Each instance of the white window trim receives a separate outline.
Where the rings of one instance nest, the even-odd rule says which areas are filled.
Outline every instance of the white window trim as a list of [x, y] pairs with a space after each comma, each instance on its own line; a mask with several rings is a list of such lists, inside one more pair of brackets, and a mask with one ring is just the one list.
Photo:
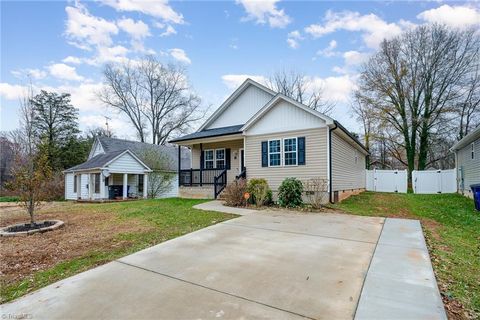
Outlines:
[[[204, 162], [203, 165], [204, 169], [215, 169], [215, 160], [216, 156], [215, 153], [215, 149], [207, 149], [202, 151], [204, 152], [203, 157]], [[206, 153], [210, 151], [214, 152], [213, 153], [213, 155], [212, 160], [207, 160], [206, 157]], [[211, 161], [213, 165], [212, 168], [207, 168], [206, 163], [208, 162], [206, 161]]]
[[[226, 148], [220, 148], [216, 149], [207, 149], [203, 150], [204, 154], [203, 156], [204, 158], [204, 168], [207, 169], [217, 169], [217, 160], [223, 160], [224, 167], [222, 168], [225, 169], [226, 169]], [[217, 151], [220, 151], [218, 150], [223, 150], [224, 152], [224, 158], [222, 159], [217, 159]], [[207, 160], [206, 157], [206, 152], [209, 152], [207, 151], [211, 151], [213, 152], [213, 156], [212, 160]], [[206, 168], [206, 162], [208, 161], [213, 161], [213, 167], [211, 168]]]
[[[217, 161], [222, 160], [223, 160], [223, 169], [226, 169], [226, 149], [224, 148], [218, 148], [220, 149], [215, 149], [214, 156], [214, 168], [217, 168]], [[222, 159], [217, 159], [217, 151], [220, 151], [218, 150], [223, 150], [224, 154], [224, 158]]]
[[[283, 166], [288, 167], [293, 167], [298, 166], [298, 137], [287, 137], [282, 139], [282, 146], [283, 162]], [[295, 152], [291, 151], [289, 151], [285, 152], [284, 145], [285, 147], [285, 140], [287, 140], [288, 139], [294, 139], [296, 148]], [[295, 160], [296, 158], [295, 164], [291, 164], [289, 165], [285, 164], [285, 153], [295, 153]]]
[[471, 145], [470, 158], [471, 160], [475, 160], [475, 142], [472, 142]]
[[[271, 139], [267, 141], [267, 147], [268, 163], [268, 167], [281, 167], [282, 165], [282, 139], [278, 138], [279, 139]], [[274, 152], [274, 154], [278, 154], [277, 153], [280, 155], [280, 161], [279, 165], [270, 165], [270, 141], [279, 141], [280, 146], [280, 150], [279, 152]]]

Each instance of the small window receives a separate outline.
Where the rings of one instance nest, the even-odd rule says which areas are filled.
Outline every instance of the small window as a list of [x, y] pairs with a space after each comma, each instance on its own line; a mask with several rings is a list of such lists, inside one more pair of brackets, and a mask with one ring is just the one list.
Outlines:
[[472, 142], [471, 145], [471, 159], [474, 160], [475, 158], [475, 142]]
[[214, 167], [214, 150], [205, 150], [204, 153], [204, 167], [207, 169], [213, 169]]
[[77, 191], [77, 182], [78, 184], [77, 179], [78, 179], [76, 174], [75, 176], [74, 174], [73, 188], [73, 192], [76, 193]]
[[100, 193], [100, 175], [101, 174], [98, 173], [94, 174], [94, 193]]
[[288, 138], [284, 139], [284, 165], [287, 166], [297, 165], [297, 138]]
[[268, 150], [269, 166], [280, 166], [281, 164], [281, 145], [280, 140], [271, 140], [269, 141], [268, 142], [269, 146]]
[[216, 157], [216, 166], [214, 166], [218, 169], [222, 169], [225, 168], [225, 149], [218, 149], [215, 151]]
[[144, 175], [138, 175], [138, 191], [139, 193], [143, 193], [144, 187]]

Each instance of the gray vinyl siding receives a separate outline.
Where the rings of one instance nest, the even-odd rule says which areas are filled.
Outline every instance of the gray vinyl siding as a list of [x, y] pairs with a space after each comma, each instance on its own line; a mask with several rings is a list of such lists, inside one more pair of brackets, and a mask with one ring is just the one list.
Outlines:
[[[75, 200], [77, 199], [77, 195], [74, 191], [74, 174], [72, 173], [66, 173], [65, 176], [65, 199], [68, 200]], [[77, 179], [78, 179], [81, 177], [79, 176]]]
[[[232, 150], [230, 151], [231, 163], [230, 170], [227, 170], [227, 181], [228, 183], [232, 182], [239, 173], [239, 158], [240, 154], [239, 149], [243, 148], [243, 139], [237, 140], [217, 142], [207, 143], [203, 143], [203, 150], [214, 149], [219, 149], [223, 148]], [[192, 151], [191, 155], [192, 159], [192, 169], [200, 169], [200, 144], [196, 144], [192, 146]], [[233, 157], [236, 153], [238, 158]]]
[[[265, 178], [269, 184], [271, 189], [276, 192], [279, 186], [284, 179], [288, 177], [295, 177], [303, 181], [313, 178], [320, 178], [327, 179], [327, 127], [321, 128], [293, 131], [285, 133], [279, 133], [251, 136], [245, 136], [245, 161], [248, 179], [255, 178]], [[305, 165], [294, 166], [266, 167], [261, 167], [261, 142], [271, 139], [282, 139], [292, 137], [305, 137]]]
[[458, 188], [459, 192], [470, 195], [471, 192], [470, 185], [480, 183], [480, 139], [478, 139], [473, 142], [474, 144], [474, 159], [471, 159], [471, 144], [469, 144], [463, 148], [457, 151], [457, 170]]
[[[365, 165], [366, 158], [364, 154], [360, 152], [358, 148], [349, 143], [333, 131], [332, 134], [332, 190], [335, 191], [348, 190], [352, 189], [365, 188], [366, 184], [366, 163]], [[355, 152], [358, 157], [357, 163], [355, 163]]]

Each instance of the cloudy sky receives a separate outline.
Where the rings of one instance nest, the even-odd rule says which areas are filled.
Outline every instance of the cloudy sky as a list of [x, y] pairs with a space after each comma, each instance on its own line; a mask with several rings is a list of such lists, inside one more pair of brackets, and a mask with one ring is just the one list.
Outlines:
[[296, 69], [308, 75], [313, 86], [323, 86], [325, 97], [337, 104], [332, 116], [354, 132], [360, 129], [351, 115], [349, 104], [350, 95], [355, 86], [358, 67], [378, 46], [382, 39], [392, 37], [415, 25], [433, 22], [444, 23], [456, 28], [480, 27], [480, 6], [479, 2], [417, 1], [388, 1], [300, 2], [271, 0], [265, 1], [147, 1], [125, 0], [71, 1], [5, 1], [1, 0], [1, 66], [0, 93], [1, 131], [18, 127], [18, 105], [26, 85], [30, 80], [37, 90], [44, 89], [70, 93], [75, 107], [79, 108], [81, 128], [104, 125], [104, 114], [113, 117], [110, 123], [118, 137], [133, 138], [133, 130], [122, 116], [104, 108], [94, 96], [101, 86], [101, 72], [103, 64], [137, 58], [152, 53], [164, 62], [174, 61], [185, 65], [194, 88], [202, 98], [205, 105], [211, 105], [211, 112], [247, 77], [262, 82], [265, 76], [282, 69]]

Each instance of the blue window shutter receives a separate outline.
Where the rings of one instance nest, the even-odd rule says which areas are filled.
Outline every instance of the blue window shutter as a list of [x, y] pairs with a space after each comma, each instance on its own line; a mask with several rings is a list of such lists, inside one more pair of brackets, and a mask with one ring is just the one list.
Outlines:
[[262, 167], [268, 167], [268, 143], [267, 141], [262, 141], [261, 143], [261, 147], [262, 151], [261, 153], [262, 157], [261, 161]]
[[229, 170], [231, 169], [231, 154], [230, 149], [226, 149], [225, 152], [226, 165], [226, 169]]
[[298, 165], [305, 165], [305, 151], [306, 147], [305, 142], [305, 137], [299, 137], [297, 138], [298, 144], [298, 149], [297, 147], [298, 153]]

